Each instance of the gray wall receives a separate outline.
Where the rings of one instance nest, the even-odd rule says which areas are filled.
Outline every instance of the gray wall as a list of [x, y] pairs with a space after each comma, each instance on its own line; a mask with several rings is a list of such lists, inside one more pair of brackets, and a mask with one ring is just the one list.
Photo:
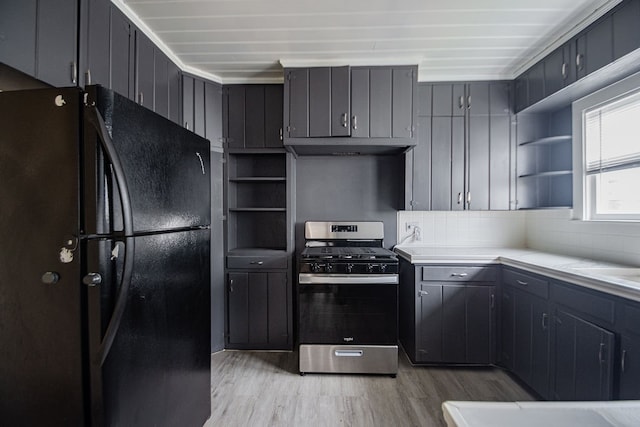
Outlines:
[[389, 248], [396, 244], [396, 211], [402, 209], [404, 201], [404, 155], [384, 156], [301, 156], [296, 161], [296, 224], [295, 228], [296, 254], [299, 254], [304, 244], [304, 222], [308, 220], [324, 221], [335, 220], [353, 221], [360, 220], [383, 221], [385, 234], [384, 245]]

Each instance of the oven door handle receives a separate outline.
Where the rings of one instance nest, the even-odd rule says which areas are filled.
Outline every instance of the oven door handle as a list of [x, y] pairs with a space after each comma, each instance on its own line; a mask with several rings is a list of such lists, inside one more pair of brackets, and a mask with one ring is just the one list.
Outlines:
[[393, 284], [395, 285], [399, 284], [399, 278], [398, 274], [378, 274], [372, 275], [348, 274], [344, 275], [336, 274], [318, 274], [300, 273], [298, 278], [301, 285], [312, 284]]

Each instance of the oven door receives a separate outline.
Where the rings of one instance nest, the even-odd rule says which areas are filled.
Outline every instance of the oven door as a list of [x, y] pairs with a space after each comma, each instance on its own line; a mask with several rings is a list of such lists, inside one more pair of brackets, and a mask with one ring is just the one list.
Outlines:
[[397, 275], [385, 275], [369, 276], [369, 280], [359, 275], [301, 275], [299, 282], [299, 334], [300, 344], [336, 344], [359, 345], [397, 345], [398, 337], [398, 294]]

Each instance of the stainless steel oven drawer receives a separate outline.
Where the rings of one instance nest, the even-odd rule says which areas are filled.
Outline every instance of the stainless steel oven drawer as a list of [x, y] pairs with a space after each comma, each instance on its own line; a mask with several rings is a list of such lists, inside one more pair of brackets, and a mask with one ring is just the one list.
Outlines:
[[381, 374], [396, 375], [398, 368], [398, 346], [366, 346], [330, 345], [318, 345], [300, 344], [299, 352], [300, 373], [330, 373]]

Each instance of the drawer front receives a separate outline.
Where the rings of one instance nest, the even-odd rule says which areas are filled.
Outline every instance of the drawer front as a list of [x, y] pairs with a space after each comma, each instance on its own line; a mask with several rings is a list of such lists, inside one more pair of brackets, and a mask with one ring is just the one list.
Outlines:
[[507, 269], [503, 269], [503, 284], [511, 286], [541, 297], [547, 299], [549, 295], [549, 285], [548, 281], [528, 274]]
[[495, 282], [497, 278], [496, 267], [492, 266], [424, 266], [422, 269], [422, 281], [442, 281], [463, 282], [478, 281]]
[[615, 319], [615, 302], [604, 295], [599, 295], [589, 292], [581, 290], [576, 287], [569, 285], [563, 285], [554, 283], [552, 290], [552, 299], [558, 303], [594, 318], [613, 324]]
[[288, 265], [287, 261], [287, 257], [250, 256], [227, 256], [227, 268], [232, 269], [286, 269]]
[[629, 303], [625, 303], [622, 310], [623, 312], [623, 319], [622, 323], [625, 331], [640, 335], [639, 324], [640, 326], [640, 305], [636, 304]]

